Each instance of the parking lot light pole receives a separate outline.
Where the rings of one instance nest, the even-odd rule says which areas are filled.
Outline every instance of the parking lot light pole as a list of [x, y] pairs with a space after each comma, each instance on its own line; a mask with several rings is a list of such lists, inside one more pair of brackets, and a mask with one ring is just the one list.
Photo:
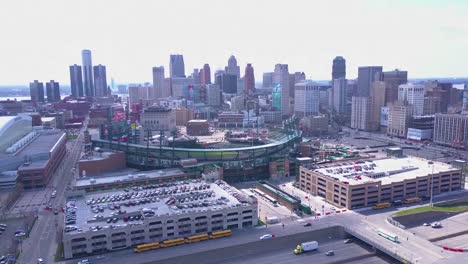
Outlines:
[[431, 178], [431, 182], [430, 197], [430, 207], [433, 207], [433, 188], [434, 190], [433, 186], [434, 170], [434, 163], [433, 161], [429, 161], [428, 164], [432, 166]]

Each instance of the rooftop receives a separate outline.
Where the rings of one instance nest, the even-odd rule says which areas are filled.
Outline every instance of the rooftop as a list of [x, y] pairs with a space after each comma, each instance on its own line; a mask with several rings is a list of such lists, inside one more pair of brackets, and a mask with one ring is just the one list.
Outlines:
[[[247, 198], [236, 189], [222, 181], [218, 181], [214, 183], [209, 183], [199, 180], [192, 180], [161, 184], [153, 184], [122, 190], [88, 194], [81, 198], [67, 202], [67, 208], [76, 207], [76, 223], [66, 223], [66, 225], [75, 225], [78, 230], [70, 231], [73, 233], [81, 231], [85, 232], [92, 231], [101, 228], [116, 228], [125, 226], [142, 224], [145, 218], [156, 218], [163, 216], [179, 215], [218, 210], [245, 205], [250, 205]], [[152, 212], [153, 216], [145, 216], [148, 211]], [[137, 216], [137, 219], [128, 219], [126, 222], [125, 219]], [[115, 219], [111, 224], [107, 219]]]
[[338, 163], [318, 166], [309, 166], [312, 170], [333, 178], [338, 181], [346, 183], [350, 185], [356, 185], [371, 182], [381, 182], [382, 185], [386, 185], [395, 182], [400, 182], [409, 179], [413, 179], [417, 177], [429, 175], [433, 173], [436, 174], [457, 169], [448, 164], [439, 162], [433, 162], [433, 166], [429, 164], [430, 160], [414, 157], [405, 157], [401, 158], [389, 158], [373, 160], [366, 160], [342, 162]]
[[167, 169], [162, 170], [141, 172], [123, 173], [117, 174], [119, 173], [114, 173], [104, 174], [104, 177], [92, 177], [82, 178], [76, 181], [75, 186], [79, 188], [80, 187], [84, 187], [94, 185], [108, 184], [120, 182], [132, 181], [136, 179], [154, 179], [158, 178], [171, 176], [185, 174], [183, 171], [177, 168], [173, 168]]

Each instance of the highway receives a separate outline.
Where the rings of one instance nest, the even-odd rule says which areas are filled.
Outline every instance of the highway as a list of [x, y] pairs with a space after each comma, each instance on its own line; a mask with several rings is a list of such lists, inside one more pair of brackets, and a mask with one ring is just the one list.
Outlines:
[[[28, 238], [24, 240], [19, 258], [19, 263], [36, 263], [38, 258], [43, 258], [48, 263], [53, 263], [55, 254], [57, 247], [57, 241], [61, 234], [63, 227], [63, 214], [54, 215], [51, 211], [39, 210], [38, 218]], [[74, 167], [80, 157], [83, 140], [83, 133], [86, 129], [89, 119], [85, 118], [81, 132], [65, 155], [58, 169], [54, 174], [49, 186], [57, 190], [57, 194], [55, 199], [51, 199], [52, 207], [59, 210], [65, 206], [65, 193], [71, 181], [74, 174]]]

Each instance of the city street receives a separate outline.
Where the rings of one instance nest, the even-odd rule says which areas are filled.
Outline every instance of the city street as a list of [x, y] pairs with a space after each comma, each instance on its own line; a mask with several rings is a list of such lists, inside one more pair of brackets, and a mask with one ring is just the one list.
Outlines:
[[[63, 228], [63, 214], [54, 215], [52, 211], [39, 210], [38, 218], [28, 238], [23, 241], [21, 252], [19, 258], [19, 263], [35, 263], [38, 258], [42, 258], [48, 263], [53, 263], [58, 243], [58, 239]], [[64, 207], [66, 197], [65, 193], [71, 181], [74, 171], [75, 164], [79, 160], [83, 143], [83, 133], [86, 129], [88, 121], [87, 117], [83, 123], [83, 127], [77, 139], [75, 139], [72, 146], [67, 152], [48, 187], [57, 190], [56, 198], [51, 199], [52, 208], [59, 210]]]

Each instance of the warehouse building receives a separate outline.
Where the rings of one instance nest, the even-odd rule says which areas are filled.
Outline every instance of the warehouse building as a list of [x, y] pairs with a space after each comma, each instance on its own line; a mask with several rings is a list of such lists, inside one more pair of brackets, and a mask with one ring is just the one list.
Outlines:
[[207, 183], [200, 180], [191, 180], [162, 184], [157, 184], [135, 187], [132, 191], [128, 190], [85, 194], [83, 190], [81, 196], [76, 193], [67, 202], [63, 240], [65, 258], [70, 258], [131, 247], [144, 243], [156, 242], [199, 234], [207, 233], [219, 230], [241, 228], [253, 226], [258, 224], [257, 201], [253, 196], [247, 197], [240, 192], [223, 181], [217, 181], [213, 183]]
[[389, 157], [381, 159], [348, 161], [321, 165], [308, 165], [300, 167], [300, 189], [317, 196], [325, 198], [327, 202], [340, 207], [345, 207], [349, 209], [370, 206], [383, 202], [392, 202], [417, 197], [424, 198], [431, 195], [431, 181], [434, 195], [457, 190], [464, 188], [464, 177], [461, 172], [460, 168], [456, 168], [451, 165], [415, 157]]

